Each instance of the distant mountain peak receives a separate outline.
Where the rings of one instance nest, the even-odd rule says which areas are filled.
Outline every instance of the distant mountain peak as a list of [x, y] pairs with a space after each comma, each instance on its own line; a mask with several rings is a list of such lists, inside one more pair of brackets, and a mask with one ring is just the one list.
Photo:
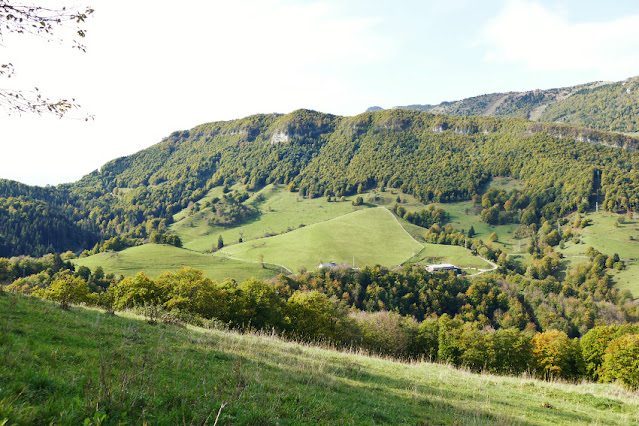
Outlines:
[[382, 111], [385, 109], [379, 106], [372, 106], [368, 108], [367, 108], [365, 112], [373, 112]]

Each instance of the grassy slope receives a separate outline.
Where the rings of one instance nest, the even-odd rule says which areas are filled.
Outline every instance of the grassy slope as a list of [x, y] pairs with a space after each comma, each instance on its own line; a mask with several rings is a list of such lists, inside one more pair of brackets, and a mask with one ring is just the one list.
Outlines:
[[[241, 230], [246, 244], [257, 245], [265, 241], [250, 241], [260, 239], [266, 234], [278, 234], [298, 228], [301, 224], [309, 225], [325, 221], [363, 209], [352, 206], [351, 201], [356, 197], [347, 197], [346, 201], [327, 203], [323, 197], [310, 200], [302, 198], [297, 194], [288, 192], [282, 185], [268, 185], [253, 196], [246, 203], [252, 203], [260, 194], [264, 200], [255, 204], [263, 213], [258, 219], [234, 228], [209, 227], [205, 222], [206, 213], [189, 216], [181, 214], [182, 219], [171, 227], [185, 241], [185, 246], [195, 250], [207, 250], [217, 243], [217, 238], [220, 234], [227, 244], [237, 240]], [[424, 249], [417, 248], [411, 262], [430, 263], [453, 263], [470, 269], [489, 268], [487, 264], [460, 247], [424, 244]], [[400, 193], [396, 190], [389, 189], [385, 192], [373, 191], [362, 195], [368, 206], [391, 206], [399, 196], [402, 204], [405, 208], [417, 210], [426, 206], [409, 195]], [[424, 230], [400, 218], [401, 226], [414, 238], [423, 243]], [[323, 261], [336, 258], [330, 247], [323, 247], [325, 239], [320, 239], [317, 250], [324, 252]], [[348, 251], [353, 241], [342, 239], [339, 249]], [[352, 255], [347, 254], [344, 263], [352, 264]], [[257, 261], [257, 254], [240, 258]], [[314, 265], [320, 256], [314, 256], [310, 264], [302, 263], [308, 266]], [[235, 253], [236, 247], [227, 247], [223, 250]], [[392, 226], [393, 232], [398, 230], [393, 223], [389, 222]], [[277, 262], [269, 256], [264, 259]], [[412, 255], [412, 247], [408, 254]], [[291, 265], [284, 263], [290, 269]]]
[[380, 264], [391, 266], [403, 263], [421, 250], [422, 246], [413, 240], [398, 223], [390, 212], [382, 208], [365, 209], [327, 221], [307, 226], [288, 233], [255, 241], [250, 241], [223, 248], [224, 253], [236, 258], [255, 262], [261, 253], [264, 257], [265, 261], [283, 265], [292, 270], [296, 270], [301, 264], [312, 269], [320, 262], [331, 262], [351, 264], [355, 255], [355, 266]]
[[436, 364], [422, 363], [408, 364], [288, 343], [272, 338], [162, 325], [150, 325], [131, 316], [111, 316], [78, 308], [65, 312], [46, 302], [8, 294], [0, 296], [0, 324], [3, 331], [0, 344], [0, 425], [7, 418], [7, 424], [80, 424], [87, 418], [95, 419], [96, 410], [108, 425], [124, 422], [136, 424], [213, 424], [222, 402], [228, 403], [221, 412], [218, 424], [525, 424], [639, 424], [639, 396], [611, 385], [550, 383], [524, 378], [472, 374]]
[[413, 263], [428, 264], [441, 263], [451, 263], [465, 270], [470, 273], [473, 273], [480, 269], [491, 269], [491, 266], [478, 257], [472, 255], [470, 251], [458, 246], [430, 244], [424, 244], [424, 249], [408, 262]]
[[[613, 278], [617, 286], [622, 289], [629, 289], [635, 297], [639, 296], [639, 220], [622, 215], [624, 223], [614, 226], [614, 222], [621, 216], [616, 214], [607, 212], [589, 213], [586, 217], [592, 221], [592, 225], [588, 226], [582, 230], [574, 230], [583, 243], [577, 244], [569, 243], [562, 252], [567, 256], [569, 263], [575, 265], [583, 262], [587, 247], [591, 246], [603, 253], [610, 255], [617, 253], [627, 264], [627, 270], [613, 272]], [[574, 214], [570, 220], [570, 224], [574, 220]], [[630, 240], [631, 235], [635, 240]]]
[[[480, 213], [482, 208], [474, 206], [471, 201], [467, 201], [455, 203], [436, 204], [437, 207], [444, 208], [449, 214], [450, 218], [450, 222], [455, 229], [468, 231], [472, 225], [475, 232], [475, 238], [481, 239], [485, 242], [489, 242], [489, 237], [494, 231], [498, 237], [498, 242], [489, 243], [493, 246], [501, 249], [511, 256], [515, 257], [521, 264], [528, 264], [531, 260], [530, 255], [525, 251], [529, 241], [529, 237], [519, 240], [513, 237], [513, 231], [519, 227], [519, 224], [497, 225], [489, 225], [481, 220]], [[519, 180], [508, 178], [493, 178], [488, 188], [504, 189], [506, 192], [516, 188], [522, 188], [525, 184]]]
[[[205, 218], [212, 213], [203, 211], [190, 216], [178, 215], [183, 219], [172, 225], [171, 229], [179, 235], [183, 242], [185, 247], [197, 251], [206, 251], [211, 249], [213, 245], [217, 244], [218, 236], [222, 235], [223, 239], [227, 244], [238, 241], [241, 230], [245, 241], [263, 237], [266, 233], [277, 234], [297, 228], [301, 225], [307, 225], [327, 220], [357, 210], [351, 204], [351, 196], [344, 202], [336, 202], [328, 203], [323, 197], [309, 200], [301, 197], [296, 193], [289, 192], [281, 185], [269, 185], [257, 193], [263, 195], [264, 201], [253, 204], [263, 212], [257, 219], [237, 227], [229, 228], [207, 225]], [[246, 203], [250, 203], [257, 197], [256, 193]]]
[[[109, 272], [129, 276], [142, 271], [153, 277], [165, 271], [187, 266], [205, 270], [208, 276], [219, 281], [229, 277], [242, 280], [252, 276], [267, 278], [282, 270], [268, 263], [282, 264], [294, 272], [301, 264], [313, 269], [319, 260], [351, 264], [353, 255], [357, 266], [378, 263], [391, 266], [407, 261], [423, 263], [453, 263], [469, 269], [490, 268], [487, 264], [461, 247], [414, 243], [405, 233], [423, 243], [423, 229], [399, 218], [400, 226], [390, 213], [381, 210], [370, 213], [375, 206], [390, 206], [400, 197], [402, 205], [410, 209], [418, 209], [426, 207], [411, 196], [390, 189], [385, 192], [373, 191], [363, 195], [366, 205], [354, 208], [351, 202], [354, 197], [349, 197], [343, 202], [328, 202], [323, 198], [305, 199], [287, 191], [282, 185], [268, 185], [245, 201], [263, 211], [257, 219], [233, 228], [211, 227], [206, 222], [206, 210], [189, 216], [187, 208], [176, 215], [172, 230], [181, 236], [186, 249], [178, 249], [170, 246], [146, 245], [132, 248], [116, 253], [102, 253], [74, 261], [92, 269], [99, 265]], [[216, 244], [220, 234], [227, 246], [222, 250], [247, 262], [230, 259], [220, 253], [215, 257], [202, 253]], [[215, 187], [198, 203], [202, 203], [222, 194], [221, 187]], [[264, 254], [267, 269], [262, 269], [257, 264], [259, 251]], [[239, 236], [242, 231], [245, 244], [231, 245]], [[361, 221], [359, 216], [349, 217], [355, 211], [367, 218]], [[267, 234], [283, 234], [276, 237], [263, 238]], [[252, 246], [267, 244], [258, 250]], [[340, 219], [328, 226], [330, 219]], [[232, 189], [243, 190], [237, 184]], [[262, 201], [255, 201], [261, 195]]]
[[252, 277], [265, 278], [273, 277], [280, 269], [263, 269], [255, 264], [198, 253], [166, 245], [147, 244], [140, 246], [134, 247], [118, 252], [106, 252], [85, 258], [73, 260], [76, 265], [83, 265], [92, 269], [97, 266], [102, 266], [106, 273], [112, 272], [117, 275], [131, 276], [143, 270], [149, 277], [156, 277], [163, 272], [174, 270], [187, 266], [204, 270], [209, 278], [219, 281], [229, 278], [233, 278], [239, 281]]
[[[628, 289], [635, 295], [639, 295], [639, 219], [623, 217], [624, 223], [614, 227], [614, 222], [621, 216], [607, 212], [598, 213], [590, 213], [586, 216], [592, 221], [591, 225], [582, 230], [572, 229], [581, 239], [580, 245], [569, 242], [563, 250], [557, 249], [566, 256], [565, 266], [570, 269], [586, 262], [585, 253], [588, 246], [592, 246], [601, 252], [610, 255], [617, 253], [625, 260], [628, 267], [624, 271], [611, 271], [615, 284], [621, 289]], [[452, 225], [457, 229], [469, 229], [472, 225], [477, 233], [477, 237], [487, 241], [490, 234], [494, 231], [498, 236], [498, 242], [492, 244], [504, 250], [509, 254], [518, 257], [522, 263], [526, 264], [530, 262], [530, 256], [525, 252], [529, 239], [525, 238], [520, 241], [512, 237], [512, 233], [519, 225], [515, 224], [494, 226], [489, 225], [481, 221], [478, 211], [474, 208], [471, 201], [436, 205], [445, 209], [450, 215]], [[513, 179], [495, 178], [491, 183], [490, 187], [501, 188], [507, 191], [516, 187], [520, 187], [522, 183]], [[570, 225], [574, 221], [575, 215], [568, 216]], [[631, 235], [635, 240], [630, 240]]]
[[[389, 207], [400, 197], [402, 206], [409, 210], [418, 210], [426, 206], [410, 196], [389, 188], [386, 192], [373, 191], [363, 195], [366, 205], [362, 207], [352, 207], [350, 196], [345, 202], [326, 202], [325, 198], [303, 199], [298, 194], [289, 192], [281, 185], [268, 185], [246, 201], [264, 212], [258, 219], [234, 228], [209, 227], [205, 222], [206, 211], [189, 216], [186, 209], [174, 218], [178, 221], [171, 227], [182, 239], [188, 249], [198, 251], [210, 250], [221, 234], [227, 246], [224, 250], [249, 262], [241, 262], [218, 255], [213, 257], [192, 251], [156, 246], [137, 247], [118, 253], [104, 253], [76, 261], [92, 268], [100, 264], [108, 271], [118, 274], [130, 275], [142, 270], [152, 276], [185, 265], [206, 270], [209, 276], [217, 280], [229, 277], [242, 280], [251, 276], [268, 277], [280, 271], [275, 267], [265, 270], [255, 264], [258, 252], [264, 254], [266, 262], [282, 264], [294, 271], [301, 265], [312, 268], [319, 261], [333, 261], [351, 264], [353, 254], [357, 265], [376, 263], [391, 265], [404, 262], [431, 263], [452, 263], [469, 270], [490, 268], [481, 259], [472, 256], [461, 247], [425, 244], [422, 237], [424, 230], [403, 220], [399, 220], [403, 228], [423, 245], [424, 249], [413, 243], [388, 246], [387, 241], [403, 240], [405, 235], [393, 220], [379, 222], [380, 216], [369, 225], [344, 215], [377, 205]], [[625, 271], [613, 271], [613, 277], [618, 287], [639, 294], [639, 225], [636, 219], [627, 219], [618, 227], [612, 226], [619, 215], [601, 212], [587, 214], [594, 224], [582, 230], [575, 230], [582, 240], [581, 244], [568, 243], [562, 251], [566, 257], [565, 265], [569, 269], [585, 262], [586, 247], [591, 246], [606, 254], [618, 253], [629, 266]], [[437, 204], [450, 214], [451, 222], [455, 228], [467, 230], [473, 225], [478, 237], [486, 241], [492, 232], [498, 233], [498, 242], [492, 243], [525, 264], [531, 260], [525, 250], [529, 239], [516, 240], [512, 235], [518, 224], [491, 226], [481, 221], [478, 211], [471, 201], [454, 203]], [[488, 187], [509, 190], [522, 187], [524, 182], [508, 178], [494, 178]], [[222, 195], [221, 187], [215, 187], [201, 202]], [[327, 220], [342, 217], [337, 228], [324, 226]], [[245, 243], [241, 245], [228, 245], [238, 238], [242, 230]], [[283, 234], [276, 237], [263, 239], [264, 234]], [[310, 224], [322, 224], [316, 231]], [[239, 184], [231, 189], [243, 190]], [[308, 225], [300, 230], [296, 230], [301, 224]], [[255, 202], [259, 194], [264, 200]]]

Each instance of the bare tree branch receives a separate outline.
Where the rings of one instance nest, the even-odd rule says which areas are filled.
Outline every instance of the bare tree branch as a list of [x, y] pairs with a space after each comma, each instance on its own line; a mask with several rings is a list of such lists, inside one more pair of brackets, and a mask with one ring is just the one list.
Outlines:
[[[89, 7], [81, 9], [51, 8], [21, 3], [16, 1], [0, 0], [0, 40], [4, 42], [5, 36], [11, 33], [29, 35], [43, 38], [49, 42], [66, 43], [59, 33], [70, 29], [75, 32], [72, 41], [72, 47], [84, 52], [87, 50], [81, 41], [87, 33], [82, 24], [93, 14], [94, 10]], [[13, 89], [0, 88], [0, 108], [10, 115], [23, 113], [52, 114], [62, 117], [70, 110], [80, 107], [75, 100], [60, 99], [52, 100], [43, 96], [37, 88], [30, 92]], [[14, 73], [14, 67], [12, 63], [0, 64], [0, 77], [10, 78]]]

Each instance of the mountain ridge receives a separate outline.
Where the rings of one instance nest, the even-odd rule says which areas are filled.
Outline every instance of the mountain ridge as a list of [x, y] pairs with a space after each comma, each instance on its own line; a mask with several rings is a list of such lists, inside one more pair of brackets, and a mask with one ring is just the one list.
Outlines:
[[[635, 208], [639, 201], [632, 191], [634, 176], [628, 188], [620, 188], [617, 176], [632, 168], [639, 160], [635, 153], [639, 140], [630, 136], [562, 124], [540, 123], [518, 118], [444, 116], [425, 112], [396, 109], [345, 117], [308, 110], [297, 110], [289, 114], [261, 114], [235, 120], [202, 124], [191, 129], [174, 132], [160, 142], [132, 155], [115, 159], [74, 183], [39, 189], [1, 181], [0, 199], [10, 199], [0, 211], [5, 218], [4, 241], [0, 239], [0, 255], [41, 254], [52, 248], [56, 251], [90, 249], [93, 244], [119, 235], [147, 240], [153, 232], [166, 232], [174, 214], [200, 199], [213, 187], [241, 183], [250, 192], [270, 183], [281, 183], [305, 197], [340, 196], [382, 186], [394, 187], [425, 202], [445, 202], [467, 200], [476, 195], [492, 176], [507, 176], [529, 180], [528, 200], [538, 199], [536, 216], [549, 218], [577, 207], [576, 199], [595, 202], [592, 196], [594, 170], [601, 170], [605, 178], [605, 208]], [[34, 230], [25, 234], [22, 216], [33, 217], [29, 226], [36, 226], [52, 212], [71, 221], [60, 225], [64, 229], [75, 226], [83, 237], [57, 245]], [[555, 214], [542, 211], [550, 203], [557, 203]], [[606, 152], [603, 145], [626, 149]], [[30, 242], [17, 252], [17, 241]], [[39, 207], [33, 200], [43, 201], [46, 205]]]
[[462, 116], [476, 115], [480, 116], [519, 117], [541, 122], [552, 122], [569, 124], [601, 130], [628, 133], [639, 133], [639, 77], [632, 77], [622, 81], [614, 82], [598, 81], [560, 88], [491, 93], [470, 97], [455, 101], [445, 101], [435, 105], [429, 104], [415, 104], [393, 107], [393, 109], [404, 109], [424, 111], [449, 115]]

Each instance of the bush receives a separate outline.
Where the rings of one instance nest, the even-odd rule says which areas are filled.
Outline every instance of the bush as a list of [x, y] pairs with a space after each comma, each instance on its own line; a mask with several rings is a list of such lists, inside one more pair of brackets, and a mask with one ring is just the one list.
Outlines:
[[226, 317], [226, 310], [228, 302], [226, 293], [219, 288], [214, 281], [204, 277], [204, 272], [200, 270], [185, 267], [173, 273], [167, 272], [159, 276], [157, 280], [158, 285], [163, 289], [166, 294], [166, 300], [163, 304], [164, 308], [170, 311], [177, 310], [184, 312], [189, 312], [208, 319], [215, 318], [222, 318]]
[[431, 361], [437, 360], [439, 335], [439, 325], [437, 319], [426, 319], [419, 325], [416, 338], [416, 350], [418, 355], [430, 360]]
[[414, 357], [418, 356], [416, 345], [416, 338], [418, 334], [419, 323], [412, 317], [404, 317], [397, 313], [385, 311], [373, 312], [375, 313], [359, 312], [351, 316], [355, 321], [360, 335], [359, 346], [372, 352], [382, 355], [387, 355], [401, 357]]
[[80, 278], [69, 275], [64, 275], [52, 282], [52, 284], [41, 294], [46, 298], [60, 303], [60, 307], [63, 309], [68, 309], [71, 303], [83, 303], [89, 301], [89, 288], [87, 282]]
[[116, 285], [114, 289], [114, 301], [113, 306], [118, 309], [135, 308], [144, 309], [144, 315], [148, 317], [150, 321], [155, 321], [158, 317], [160, 308], [164, 300], [163, 289], [153, 280], [148, 278], [142, 271], [131, 278], [126, 278]]
[[500, 373], [519, 374], [528, 371], [534, 363], [532, 353], [532, 340], [530, 335], [515, 328], [507, 328], [498, 330], [492, 334], [492, 344], [490, 345], [492, 357], [488, 365], [489, 371], [493, 373]]
[[271, 329], [282, 330], [284, 325], [284, 302], [275, 289], [273, 284], [252, 278], [238, 286], [235, 296], [234, 318], [232, 319], [239, 327], [248, 327], [260, 330]]
[[449, 363], [456, 366], [460, 366], [462, 351], [461, 338], [463, 321], [460, 319], [451, 319], [448, 314], [443, 314], [439, 320], [439, 327], [438, 350], [437, 357], [442, 362]]
[[616, 381], [624, 385], [630, 389], [635, 390], [639, 388], [639, 334], [629, 334], [613, 340], [608, 347], [604, 356], [600, 376], [603, 381]]

